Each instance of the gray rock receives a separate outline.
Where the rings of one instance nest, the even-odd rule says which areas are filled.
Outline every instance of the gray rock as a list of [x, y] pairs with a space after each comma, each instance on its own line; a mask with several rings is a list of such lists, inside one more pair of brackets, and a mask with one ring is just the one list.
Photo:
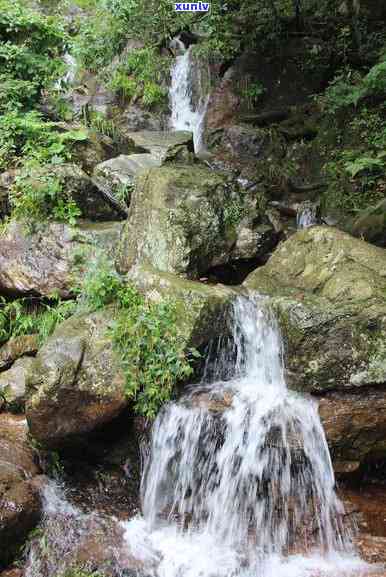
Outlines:
[[266, 222], [258, 207], [256, 192], [242, 191], [226, 173], [215, 172], [203, 166], [166, 165], [140, 174], [137, 179], [131, 202], [128, 220], [123, 229], [117, 260], [119, 270], [126, 273], [135, 263], [147, 264], [161, 271], [187, 275], [190, 279], [200, 277], [211, 268], [229, 263], [240, 258], [247, 259], [263, 256], [276, 243], [276, 234], [272, 226], [262, 227]]
[[78, 229], [74, 229], [64, 224], [54, 223], [49, 224], [43, 223], [32, 232], [23, 222], [11, 221], [7, 227], [2, 233], [0, 245], [0, 290], [15, 295], [37, 294], [47, 296], [55, 292], [62, 297], [69, 297], [77, 278], [81, 278], [84, 273], [90, 265], [90, 261], [103, 255], [112, 259], [117, 245], [121, 227], [120, 223], [90, 223], [82, 225]]
[[44, 445], [51, 448], [82, 441], [85, 435], [116, 417], [127, 405], [125, 390], [125, 377], [113, 348], [108, 332], [113, 316], [111, 309], [106, 309], [93, 314], [71, 317], [60, 325], [39, 352], [31, 365], [27, 378], [27, 391], [26, 414], [32, 436]]
[[8, 408], [13, 411], [23, 409], [25, 401], [26, 385], [26, 375], [30, 368], [33, 362], [33, 359], [29, 357], [25, 357], [15, 361], [12, 367], [7, 371], [0, 373], [0, 397], [3, 397]]
[[137, 132], [129, 132], [125, 135], [132, 140], [136, 146], [151, 154], [157, 160], [161, 163], [171, 160], [184, 160], [188, 159], [189, 153], [193, 153], [193, 137], [192, 133], [184, 131], [167, 132], [139, 131]]

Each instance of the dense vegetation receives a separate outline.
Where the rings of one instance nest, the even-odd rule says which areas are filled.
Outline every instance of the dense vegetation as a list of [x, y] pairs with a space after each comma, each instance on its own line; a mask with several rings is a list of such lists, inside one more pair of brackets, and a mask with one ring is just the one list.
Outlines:
[[[227, 69], [245, 49], [259, 51], [273, 58], [282, 51], [282, 46], [291, 36], [314, 35], [328, 40], [328, 55], [315, 44], [302, 57], [305, 73], [321, 69], [326, 78], [324, 90], [313, 97], [321, 127], [316, 141], [301, 143], [305, 150], [318, 150], [321, 160], [321, 172], [327, 183], [322, 199], [325, 206], [352, 215], [384, 198], [386, 166], [385, 98], [386, 94], [386, 53], [382, 26], [378, 26], [371, 3], [304, 0], [233, 0], [226, 3], [214, 0], [209, 15], [175, 14], [168, 0], [62, 0], [60, 12], [56, 3], [45, 0], [39, 12], [29, 2], [20, 0], [0, 0], [0, 170], [18, 169], [9, 199], [11, 218], [39, 223], [55, 220], [75, 226], [82, 212], [50, 168], [74, 159], [77, 144], [87, 141], [90, 129], [117, 141], [116, 123], [120, 108], [134, 102], [146, 110], [166, 111], [171, 53], [168, 49], [171, 39], [178, 33], [190, 34], [199, 43], [196, 52]], [[127, 373], [127, 391], [136, 401], [138, 410], [151, 417], [170, 395], [175, 382], [191, 373], [188, 351], [183, 351], [174, 326], [175, 312], [172, 303], [150, 304], [113, 273], [102, 268], [90, 277], [82, 288], [74, 287], [75, 300], [62, 302], [54, 296], [39, 302], [35, 299], [2, 300], [0, 319], [0, 340], [5, 343], [12, 336], [37, 332], [44, 340], [58, 323], [86, 304], [92, 311], [114, 301], [118, 312], [113, 338]], [[107, 117], [86, 108], [74, 113], [62, 99], [67, 86], [61, 80], [67, 69], [62, 57], [68, 50], [76, 57], [78, 78], [90, 73], [117, 95], [117, 117]], [[257, 77], [244, 89], [244, 96], [252, 109], [264, 101], [265, 89]], [[74, 20], [66, 20], [66, 10], [72, 4], [84, 11]], [[279, 177], [293, 171], [290, 159], [278, 169]], [[125, 50], [128, 41], [137, 41], [133, 49]]]

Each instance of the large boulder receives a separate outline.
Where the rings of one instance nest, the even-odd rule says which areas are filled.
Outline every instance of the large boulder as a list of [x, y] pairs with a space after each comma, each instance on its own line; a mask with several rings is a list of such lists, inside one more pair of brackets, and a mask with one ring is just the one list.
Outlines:
[[29, 187], [39, 190], [45, 187], [47, 179], [54, 179], [60, 183], [63, 194], [65, 198], [70, 198], [75, 202], [79, 209], [81, 214], [81, 218], [93, 221], [105, 221], [122, 220], [122, 216], [115, 206], [105, 197], [92, 180], [77, 164], [60, 164], [58, 165], [51, 165], [41, 168], [33, 170], [27, 178], [23, 176], [23, 182], [28, 184]]
[[77, 230], [61, 223], [42, 224], [31, 232], [23, 222], [11, 221], [2, 233], [0, 241], [0, 291], [15, 295], [36, 294], [46, 296], [56, 293], [65, 298], [69, 296], [78, 276], [81, 276], [91, 259], [103, 254], [108, 258], [112, 258], [117, 244], [121, 227], [120, 223], [103, 223], [81, 224]]
[[[149, 153], [141, 153], [143, 154], [122, 155], [105, 161], [96, 166], [94, 172], [94, 180], [98, 183], [111, 188], [112, 192], [119, 192], [119, 190], [129, 190], [132, 186], [134, 182], [135, 176], [144, 170], [161, 165], [161, 161], [154, 157]], [[130, 198], [126, 200], [129, 205]]]
[[386, 454], [386, 397], [384, 386], [386, 379], [386, 252], [382, 249], [368, 244], [336, 229], [327, 227], [314, 227], [297, 233], [279, 247], [265, 266], [253, 272], [245, 282], [247, 288], [269, 296], [269, 302], [278, 314], [285, 342], [288, 380], [292, 388], [313, 393], [321, 398], [321, 413], [334, 459], [357, 466], [362, 462]]
[[95, 313], [72, 317], [61, 324], [38, 353], [27, 375], [27, 391], [26, 414], [32, 436], [46, 447], [56, 447], [84, 440], [85, 435], [115, 418], [127, 405], [125, 390], [125, 378], [108, 332], [114, 315], [109, 308]]
[[41, 506], [38, 490], [32, 478], [40, 472], [35, 462], [34, 454], [28, 443], [28, 428], [25, 418], [8, 414], [0, 414], [0, 540], [1, 544], [0, 551], [0, 569], [12, 561], [19, 548], [27, 538], [28, 534], [39, 521]]
[[267, 224], [258, 207], [259, 195], [255, 192], [242, 190], [234, 180], [224, 173], [215, 172], [203, 166], [168, 165], [146, 171], [138, 176], [130, 207], [128, 220], [123, 229], [117, 263], [119, 270], [126, 273], [137, 262], [146, 263], [161, 271], [186, 275], [190, 278], [198, 278], [214, 267], [227, 264], [239, 259], [255, 259], [264, 256], [277, 242], [277, 235], [271, 226]]
[[342, 390], [386, 382], [386, 351], [384, 347], [386, 324], [386, 252], [333, 228], [318, 226], [297, 233], [279, 247], [265, 266], [251, 273], [245, 281], [246, 287], [270, 296], [282, 322], [288, 357], [288, 367], [293, 383], [300, 389], [319, 393], [328, 390]]

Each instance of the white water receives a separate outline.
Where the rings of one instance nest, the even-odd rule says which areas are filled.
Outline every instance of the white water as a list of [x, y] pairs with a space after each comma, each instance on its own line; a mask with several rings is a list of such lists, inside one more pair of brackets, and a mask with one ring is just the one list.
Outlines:
[[[365, 566], [354, 554], [349, 534], [342, 524], [343, 508], [334, 491], [334, 477], [327, 445], [315, 404], [288, 391], [284, 377], [281, 339], [274, 319], [262, 303], [240, 297], [233, 306], [233, 347], [221, 346], [216, 364], [210, 368], [200, 396], [196, 390], [179, 402], [167, 406], [155, 421], [150, 458], [142, 483], [143, 516], [126, 524], [126, 540], [131, 553], [147, 566], [159, 562], [153, 573], [159, 577], [229, 577], [233, 575], [268, 577], [295, 577], [353, 575]], [[208, 404], [224, 397], [228, 400], [228, 408], [209, 410]], [[223, 375], [231, 375], [230, 380], [222, 381]]]
[[182, 130], [193, 132], [194, 148], [196, 153], [200, 152], [204, 147], [203, 136], [204, 122], [208, 101], [208, 97], [201, 97], [197, 107], [194, 109], [192, 101], [192, 79], [191, 46], [187, 50], [179, 39], [175, 39], [174, 42], [178, 47], [181, 53], [176, 58], [172, 73], [171, 85], [169, 94], [171, 110], [171, 117], [170, 124], [172, 129], [177, 131]]
[[154, 423], [151, 448], [142, 483], [143, 516], [125, 523], [96, 513], [85, 514], [68, 503], [60, 486], [50, 481], [43, 491], [44, 510], [43, 535], [32, 542], [26, 566], [25, 577], [63, 577], [82, 551], [86, 553], [98, 543], [103, 562], [99, 569], [117, 577], [134, 574], [149, 577], [348, 577], [371, 573], [370, 568], [355, 556], [348, 530], [342, 525], [343, 508], [334, 491], [334, 477], [327, 445], [315, 404], [287, 390], [284, 376], [281, 338], [274, 318], [263, 302], [241, 297], [234, 302], [231, 337], [225, 338], [216, 349], [215, 357], [208, 360], [202, 385], [196, 386], [180, 402], [168, 404]]

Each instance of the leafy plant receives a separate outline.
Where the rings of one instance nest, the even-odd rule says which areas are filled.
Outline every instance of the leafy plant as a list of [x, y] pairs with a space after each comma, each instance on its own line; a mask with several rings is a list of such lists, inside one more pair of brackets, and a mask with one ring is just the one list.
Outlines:
[[25, 220], [28, 222], [38, 222], [48, 220], [54, 220], [74, 226], [81, 215], [81, 211], [75, 202], [63, 189], [60, 179], [50, 174], [29, 173], [24, 173], [17, 177], [14, 185], [12, 188], [10, 197], [12, 209], [12, 214], [16, 219]]
[[118, 65], [113, 72], [109, 82], [110, 88], [116, 92], [122, 100], [141, 99], [144, 106], [151, 108], [158, 105], [165, 105], [167, 101], [167, 90], [162, 85], [163, 78], [168, 72], [170, 65], [169, 59], [160, 56], [156, 49], [152, 47], [147, 47], [131, 51], [127, 57], [122, 61]]
[[49, 303], [42, 303], [37, 307], [35, 302], [29, 298], [24, 298], [12, 301], [7, 301], [4, 297], [0, 297], [0, 342], [1, 344], [14, 337], [31, 334], [37, 334], [42, 344], [52, 333], [57, 325], [75, 312], [76, 304], [74, 301], [62, 301], [57, 297], [53, 297]]
[[133, 400], [138, 413], [153, 419], [161, 406], [170, 399], [177, 383], [192, 374], [191, 360], [199, 354], [193, 349], [187, 351], [184, 341], [179, 333], [176, 308], [171, 301], [153, 302], [147, 299], [133, 287], [127, 284], [103, 262], [96, 270], [90, 271], [79, 288], [82, 305], [92, 311], [110, 304], [115, 304], [115, 320], [110, 333], [115, 349], [119, 355], [126, 377], [126, 391], [129, 398]]

